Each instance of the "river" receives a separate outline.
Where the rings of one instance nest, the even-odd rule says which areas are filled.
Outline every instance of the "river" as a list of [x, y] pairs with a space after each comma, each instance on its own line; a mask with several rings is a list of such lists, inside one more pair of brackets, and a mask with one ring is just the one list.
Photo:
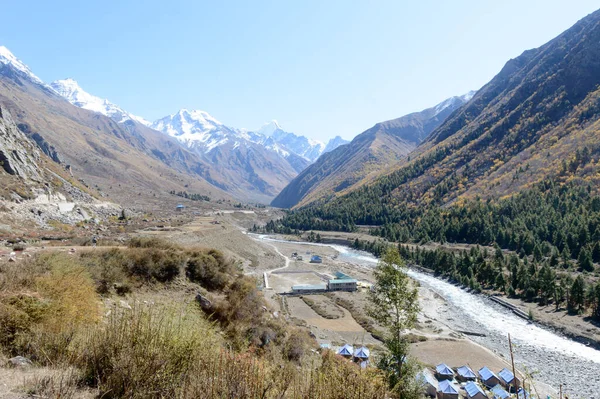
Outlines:
[[[411, 278], [440, 295], [450, 304], [449, 309], [452, 313], [449, 324], [452, 329], [475, 331], [483, 333], [486, 337], [471, 337], [472, 340], [508, 358], [507, 333], [510, 333], [515, 347], [515, 361], [518, 367], [533, 374], [535, 379], [557, 388], [561, 383], [567, 392], [571, 393], [570, 398], [579, 398], [600, 399], [600, 351], [579, 343], [520, 318], [508, 310], [490, 300], [484, 295], [470, 293], [444, 280], [425, 273], [411, 269], [407, 272]], [[370, 254], [339, 245], [292, 241], [298, 245], [331, 247], [339, 252], [339, 259], [361, 267], [374, 267], [379, 260]], [[290, 241], [276, 239], [263, 235], [257, 235], [260, 240], [285, 243]]]

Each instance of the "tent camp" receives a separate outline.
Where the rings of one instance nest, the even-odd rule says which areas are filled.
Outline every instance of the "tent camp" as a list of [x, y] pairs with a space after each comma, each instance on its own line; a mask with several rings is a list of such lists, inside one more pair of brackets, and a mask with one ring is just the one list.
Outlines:
[[452, 380], [454, 378], [454, 374], [453, 370], [449, 368], [446, 364], [443, 363], [436, 366], [436, 377], [441, 380], [446, 379]]
[[350, 344], [346, 344], [338, 350], [337, 354], [338, 354], [345, 357], [352, 357], [353, 353], [353, 346], [349, 345]]
[[510, 388], [509, 392], [515, 392], [518, 387], [520, 387], [521, 382], [520, 382], [519, 378], [514, 376], [512, 372], [505, 368], [504, 368], [498, 373], [499, 379], [500, 377], [500, 382], [506, 389]]
[[422, 385], [424, 394], [431, 397], [436, 397], [438, 388], [438, 383], [429, 369], [425, 369], [417, 374], [417, 381]]
[[437, 399], [459, 399], [459, 388], [449, 380], [443, 380], [439, 382], [438, 386]]
[[359, 361], [368, 360], [370, 355], [370, 353], [369, 349], [363, 346], [363, 347], [358, 348], [354, 351], [353, 356], [355, 360]]
[[484, 367], [479, 370], [480, 380], [489, 388], [493, 387], [500, 383], [500, 381], [498, 377], [488, 368]]
[[472, 381], [467, 382], [467, 383], [464, 388], [466, 392], [467, 396], [468, 399], [488, 399], [488, 396], [487, 396], [479, 385]]
[[474, 372], [469, 366], [465, 365], [466, 366], [459, 367], [457, 370], [457, 378], [458, 380], [463, 382], [470, 381], [474, 381], [478, 378]]
[[491, 392], [493, 395], [493, 399], [508, 399], [510, 396], [510, 394], [502, 388], [502, 386], [498, 384], [492, 388], [491, 387]]

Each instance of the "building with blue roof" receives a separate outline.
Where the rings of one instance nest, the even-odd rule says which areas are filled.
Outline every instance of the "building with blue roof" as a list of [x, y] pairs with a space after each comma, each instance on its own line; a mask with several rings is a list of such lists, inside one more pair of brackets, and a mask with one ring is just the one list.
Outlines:
[[491, 392], [493, 395], [493, 399], [507, 399], [511, 396], [510, 395], [507, 391], [503, 389], [501, 385], [497, 385], [491, 388]]
[[519, 388], [518, 392], [517, 390], [517, 398], [521, 399], [531, 399], [529, 392], [528, 392], [522, 388]]
[[437, 365], [436, 368], [436, 377], [439, 379], [447, 379], [452, 380], [454, 377], [454, 373], [452, 369], [442, 362], [441, 364]]
[[353, 356], [355, 359], [360, 360], [365, 360], [369, 359], [370, 354], [370, 350], [364, 346], [356, 349], [355, 350]]
[[459, 399], [459, 387], [457, 386], [449, 380], [443, 380], [438, 383], [438, 390], [437, 395], [438, 399]]
[[509, 389], [509, 392], [515, 392], [520, 386], [520, 382], [519, 378], [514, 376], [513, 373], [506, 368], [503, 368], [498, 374], [501, 383], [505, 388]]
[[470, 381], [474, 381], [477, 379], [477, 375], [474, 372], [469, 366], [465, 365], [460, 367], [456, 370], [457, 372], [457, 379], [463, 382]]
[[349, 345], [350, 344], [346, 344], [338, 350], [337, 354], [338, 354], [345, 357], [352, 357], [354, 351], [353, 350], [353, 346]]
[[486, 387], [490, 388], [500, 384], [500, 381], [498, 377], [489, 368], [485, 367], [484, 367], [479, 370], [479, 375], [481, 380]]
[[423, 392], [426, 396], [435, 397], [437, 396], [438, 386], [438, 382], [433, 375], [429, 369], [424, 369], [418, 373], [416, 377], [418, 382], [423, 388]]
[[472, 381], [467, 382], [467, 383], [464, 388], [466, 392], [467, 396], [468, 399], [489, 399], [488, 397], [479, 385]]

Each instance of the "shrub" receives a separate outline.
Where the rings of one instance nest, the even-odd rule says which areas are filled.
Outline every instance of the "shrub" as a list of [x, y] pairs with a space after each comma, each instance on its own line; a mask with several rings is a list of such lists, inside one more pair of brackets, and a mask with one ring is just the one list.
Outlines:
[[195, 282], [210, 290], [222, 290], [228, 286], [235, 272], [233, 265], [220, 251], [211, 250], [206, 252], [195, 251], [191, 253], [186, 266], [186, 274], [190, 281]]
[[147, 281], [156, 280], [160, 282], [169, 282], [175, 279], [180, 274], [180, 269], [184, 264], [184, 260], [183, 256], [180, 252], [172, 250], [148, 249], [131, 249], [124, 253], [126, 257], [124, 260], [126, 270], [131, 275], [143, 278]]
[[153, 237], [134, 237], [129, 240], [127, 244], [128, 248], [148, 248], [168, 250], [180, 250], [181, 247], [173, 243], [159, 238]]
[[113, 309], [106, 324], [99, 325], [88, 332], [78, 345], [78, 355], [75, 365], [82, 370], [84, 383], [98, 388], [102, 397], [107, 398], [127, 397], [132, 398], [179, 397], [180, 389], [186, 386], [203, 358], [213, 359], [219, 346], [217, 337], [212, 328], [201, 316], [191, 309], [183, 309], [170, 306], [151, 307], [138, 305], [131, 310]]

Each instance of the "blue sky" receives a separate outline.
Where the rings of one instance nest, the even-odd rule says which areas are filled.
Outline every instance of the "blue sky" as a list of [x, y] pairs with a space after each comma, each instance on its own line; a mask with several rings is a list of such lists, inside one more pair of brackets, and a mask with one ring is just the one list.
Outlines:
[[4, 2], [1, 7], [0, 41], [46, 82], [71, 76], [88, 92], [108, 99], [135, 114], [154, 120], [184, 108], [205, 110], [229, 126], [253, 129], [272, 119], [277, 119], [286, 130], [323, 140], [336, 135], [350, 138], [376, 123], [429, 107], [448, 97], [481, 87], [499, 71], [507, 60], [548, 41], [597, 8], [598, 1], [530, 0], [484, 1], [480, 0], [360, 1], [345, 0], [259, 1], [133, 1], [33, 1]]

